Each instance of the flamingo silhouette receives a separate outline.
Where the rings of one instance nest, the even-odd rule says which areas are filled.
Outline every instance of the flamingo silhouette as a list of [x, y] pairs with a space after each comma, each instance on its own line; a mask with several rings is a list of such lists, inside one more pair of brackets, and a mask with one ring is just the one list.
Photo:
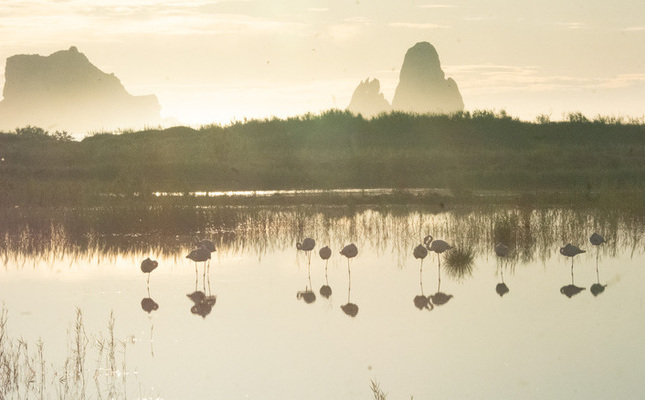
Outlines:
[[569, 243], [563, 247], [560, 248], [560, 254], [569, 257], [571, 257], [572, 262], [571, 267], [573, 271], [573, 259], [576, 255], [587, 252], [585, 251], [587, 250], [583, 250], [578, 247]]
[[319, 255], [322, 259], [326, 261], [325, 266], [325, 285], [321, 286], [320, 291], [320, 295], [328, 299], [332, 295], [332, 290], [328, 282], [328, 259], [331, 257], [332, 251], [327, 245], [319, 250]]
[[575, 286], [574, 282], [574, 278], [573, 259], [576, 255], [587, 252], [578, 247], [569, 243], [560, 249], [560, 254], [565, 255], [563, 256], [571, 257], [572, 261], [571, 268], [571, 275], [572, 281], [570, 285], [563, 286], [560, 290], [560, 292], [570, 298], [577, 294], [583, 290], [585, 290], [585, 288]]
[[158, 267], [158, 262], [154, 260], [151, 260], [149, 257], [142, 261], [141, 266], [141, 271], [148, 274], [148, 278], [147, 283], [149, 287], [150, 276], [150, 273]]
[[434, 305], [442, 305], [449, 301], [453, 297], [452, 295], [448, 295], [440, 291], [441, 279], [441, 254], [454, 248], [444, 240], [437, 239], [435, 240], [432, 235], [427, 235], [424, 239], [424, 243], [428, 251], [432, 251], [437, 253], [438, 263], [438, 291], [434, 295], [428, 296]]
[[601, 285], [599, 278], [599, 246], [606, 242], [605, 238], [601, 235], [594, 232], [590, 238], [590, 243], [595, 246], [596, 246], [597, 250], [596, 259], [596, 265], [597, 283], [592, 284], [590, 290], [593, 295], [596, 296], [603, 292], [607, 285]]
[[301, 250], [306, 252], [308, 259], [309, 264], [311, 260], [311, 251], [314, 249], [315, 245], [315, 240], [311, 238], [306, 238], [301, 242], [297, 242], [296, 245], [297, 250]]
[[349, 260], [352, 258], [356, 257], [357, 253], [358, 255], [358, 250], [355, 244], [351, 243], [351, 244], [345, 246], [340, 252], [340, 254], [346, 257], [348, 261], [348, 268], [349, 266]]
[[[211, 255], [211, 251], [205, 247], [201, 247], [191, 251], [186, 257], [187, 258], [195, 262], [196, 280], [196, 286], [198, 279], [198, 271], [197, 262], [204, 262], [204, 271], [203, 275], [205, 276], [207, 267], [206, 268], [206, 263], [208, 260], [208, 266], [210, 263]], [[208, 268], [209, 271], [209, 265]]]
[[353, 318], [358, 314], [359, 309], [356, 303], [351, 303], [351, 273], [349, 263], [348, 264], [348, 302], [340, 307], [343, 312], [347, 315]]
[[316, 298], [315, 294], [312, 289], [311, 277], [310, 268], [310, 264], [308, 264], [308, 286], [306, 286], [304, 291], [298, 291], [297, 294], [297, 299], [302, 299], [308, 304], [315, 302]]

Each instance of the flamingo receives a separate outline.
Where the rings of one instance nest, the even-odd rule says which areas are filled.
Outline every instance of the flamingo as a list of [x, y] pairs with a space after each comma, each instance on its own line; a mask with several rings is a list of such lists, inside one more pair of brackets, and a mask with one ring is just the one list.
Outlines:
[[149, 286], [150, 274], [151, 272], [158, 267], [158, 262], [154, 260], [151, 260], [149, 257], [142, 261], [141, 266], [141, 271], [148, 274], [148, 278], [147, 282]]
[[454, 296], [448, 295], [440, 291], [441, 279], [441, 259], [440, 255], [444, 252], [455, 248], [449, 244], [445, 241], [439, 239], [435, 240], [432, 235], [427, 235], [424, 239], [424, 244], [428, 251], [432, 251], [437, 253], [438, 261], [438, 291], [434, 295], [428, 296], [434, 305], [442, 305], [446, 303]]
[[571, 271], [572, 283], [569, 285], [563, 286], [560, 291], [563, 294], [570, 298], [586, 288], [574, 286], [574, 280], [573, 259], [576, 255], [587, 252], [578, 247], [569, 243], [560, 249], [560, 254], [572, 258]]
[[327, 260], [331, 257], [332, 251], [327, 245], [319, 250], [319, 256], [320, 256], [322, 260]]
[[355, 244], [351, 243], [351, 244], [345, 246], [340, 252], [341, 255], [345, 256], [348, 260], [348, 267], [349, 265], [349, 260], [354, 257], [358, 254], [358, 250]]
[[602, 285], [599, 280], [599, 270], [598, 266], [599, 254], [599, 246], [606, 242], [605, 238], [597, 233], [594, 232], [589, 239], [591, 244], [597, 247], [596, 261], [596, 265], [597, 283], [592, 284], [590, 289], [593, 295], [596, 296], [604, 291], [606, 285]]
[[594, 232], [590, 237], [590, 243], [593, 245], [598, 246], [606, 242], [605, 238], [601, 235], [597, 233]]
[[342, 311], [349, 316], [353, 318], [357, 315], [358, 311], [358, 306], [350, 301], [351, 285], [351, 280], [350, 259], [355, 257], [358, 253], [358, 249], [355, 244], [351, 243], [351, 244], [344, 246], [340, 253], [342, 255], [346, 257], [348, 261], [348, 300], [347, 304], [341, 306]]
[[579, 254], [587, 252], [585, 251], [587, 250], [583, 250], [578, 247], [569, 243], [563, 247], [560, 248], [560, 254], [565, 255], [563, 256], [571, 257], [572, 261], [572, 265], [571, 267], [573, 272], [573, 257], [574, 257]]
[[420, 244], [421, 245], [416, 246], [413, 251], [413, 255], [415, 259], [421, 259], [421, 264], [423, 263], [423, 259], [427, 256], [428, 252], [428, 251], [424, 245]]
[[332, 251], [327, 245], [319, 250], [319, 255], [322, 259], [326, 261], [325, 268], [325, 277], [326, 281], [325, 285], [321, 286], [320, 290], [320, 294], [324, 297], [328, 299], [332, 294], [332, 290], [328, 283], [327, 266], [328, 268], [328, 259], [331, 257]]
[[454, 248], [453, 246], [449, 245], [446, 241], [439, 239], [434, 239], [431, 235], [427, 235], [424, 239], [424, 243], [426, 246], [427, 250], [432, 251], [438, 254], [442, 254], [444, 252]]
[[507, 257], [509, 252], [509, 247], [504, 244], [505, 243], [500, 242], [495, 245], [495, 252], [498, 257]]
[[193, 250], [185, 257], [195, 262], [205, 262], [211, 259], [211, 252], [207, 249], [203, 247], [201, 247]]
[[204, 276], [206, 273], [206, 261], [210, 262], [211, 256], [211, 251], [203, 247], [201, 247], [191, 251], [186, 257], [187, 258], [195, 262], [196, 280], [196, 284], [197, 286], [198, 274], [197, 262], [204, 262]]
[[302, 243], [297, 241], [296, 246], [298, 250], [309, 251], [313, 250], [315, 246], [315, 240], [311, 238], [305, 238]]
[[311, 260], [311, 250], [313, 250], [315, 246], [315, 240], [311, 238], [306, 238], [301, 242], [297, 242], [296, 245], [297, 250], [300, 250], [305, 251], [306, 255], [307, 253], [309, 264]]

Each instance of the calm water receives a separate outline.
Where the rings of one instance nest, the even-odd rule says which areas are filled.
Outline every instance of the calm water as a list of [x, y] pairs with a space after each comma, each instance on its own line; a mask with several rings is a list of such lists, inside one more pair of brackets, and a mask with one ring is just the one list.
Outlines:
[[[120, 398], [313, 399], [371, 399], [370, 380], [377, 380], [390, 399], [517, 398], [638, 398], [645, 390], [644, 300], [645, 268], [645, 217], [628, 213], [557, 209], [476, 209], [436, 213], [418, 208], [259, 208], [90, 210], [49, 212], [3, 211], [0, 296], [7, 313], [6, 336], [27, 343], [31, 355], [42, 338], [45, 366], [44, 393], [53, 398], [61, 392], [60, 377], [66, 360], [75, 360], [75, 323], [81, 311], [86, 352], [83, 372], [86, 398], [106, 398], [108, 391]], [[431, 252], [422, 263], [411, 254], [427, 233], [449, 242], [473, 262], [452, 262]], [[217, 246], [208, 271], [184, 257], [192, 249], [195, 238], [212, 238]], [[196, 308], [187, 295], [199, 289], [212, 297], [211, 306]], [[557, 250], [569, 242], [588, 250], [571, 261]], [[149, 287], [139, 264], [148, 256], [160, 262], [151, 275]], [[513, 249], [508, 260], [499, 260], [492, 248], [501, 239]], [[296, 242], [308, 236], [317, 240], [311, 257], [296, 248]], [[357, 245], [359, 254], [349, 262], [338, 251], [351, 241]], [[609, 242], [596, 249], [587, 240], [594, 231], [604, 234]], [[318, 250], [328, 244], [334, 252], [327, 263], [319, 258]], [[148, 313], [142, 307], [143, 298], [151, 298], [159, 308]], [[583, 290], [569, 298], [563, 289], [572, 282]], [[510, 290], [501, 297], [496, 290], [502, 281]], [[328, 299], [319, 293], [323, 284], [332, 288]], [[435, 305], [414, 304], [434, 295]], [[437, 292], [450, 296], [445, 304], [440, 304]], [[114, 335], [113, 354], [105, 349]], [[591, 290], [593, 284], [605, 290], [594, 295]], [[113, 315], [113, 333], [108, 327]], [[6, 392], [8, 399], [19, 395]]]

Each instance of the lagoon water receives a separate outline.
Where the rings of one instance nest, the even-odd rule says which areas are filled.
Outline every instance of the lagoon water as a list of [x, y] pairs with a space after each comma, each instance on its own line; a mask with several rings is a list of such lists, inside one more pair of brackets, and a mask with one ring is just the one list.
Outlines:
[[[24, 340], [32, 354], [42, 339], [47, 376], [42, 386], [51, 399], [61, 392], [60, 375], [66, 360], [75, 360], [75, 321], [81, 316], [85, 351], [82, 392], [86, 398], [117, 398], [206, 399], [371, 399], [370, 381], [376, 381], [391, 399], [516, 398], [534, 399], [595, 398], [634, 399], [645, 393], [644, 301], [645, 297], [645, 218], [638, 214], [565, 209], [459, 209], [447, 211], [414, 207], [307, 207], [97, 210], [30, 213], [17, 210], [5, 211], [1, 253], [0, 298], [7, 313], [6, 337]], [[422, 263], [411, 254], [427, 233], [447, 241], [472, 259], [472, 263], [449, 265], [445, 255], [429, 254]], [[211, 238], [217, 246], [208, 271], [184, 257], [193, 248], [194, 238]], [[217, 297], [213, 305], [197, 312], [187, 295], [198, 290]], [[418, 308], [414, 297], [434, 295], [437, 291], [453, 296], [444, 304]], [[588, 251], [572, 260], [559, 254], [558, 248], [570, 242]], [[148, 256], [160, 262], [151, 275], [149, 287], [139, 264]], [[311, 257], [296, 248], [296, 242], [308, 236], [317, 240]], [[492, 249], [502, 239], [512, 248], [510, 258], [501, 261]], [[359, 254], [348, 262], [338, 251], [349, 242], [357, 244]], [[587, 240], [594, 231], [604, 234], [608, 242], [596, 249]], [[333, 252], [327, 264], [318, 257], [318, 250], [328, 244]], [[572, 282], [583, 290], [569, 298], [561, 289]], [[142, 307], [143, 298], [152, 298], [159, 308], [148, 313]], [[503, 281], [510, 290], [501, 297], [495, 289]], [[348, 303], [357, 305], [356, 316], [340, 307]], [[328, 299], [319, 292], [324, 284], [333, 290]], [[4, 392], [7, 399], [30, 390], [24, 387], [16, 392]], [[591, 285], [600, 284], [604, 291], [594, 294]], [[113, 354], [108, 351], [112, 333], [114, 337]]]

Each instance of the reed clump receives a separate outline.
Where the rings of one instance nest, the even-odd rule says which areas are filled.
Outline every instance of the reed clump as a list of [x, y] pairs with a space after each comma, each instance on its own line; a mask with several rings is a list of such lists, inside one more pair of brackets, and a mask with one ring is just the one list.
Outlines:
[[[7, 327], [8, 317], [8, 310], [3, 306], [0, 312], [0, 399], [69, 399], [80, 400], [97, 398], [120, 399], [127, 399], [127, 377], [125, 349], [131, 339], [117, 340], [114, 336], [114, 316], [110, 314], [107, 339], [100, 333], [95, 336], [86, 333], [81, 309], [76, 309], [76, 318], [72, 328], [68, 333], [67, 355], [62, 362], [47, 360], [45, 356], [45, 343], [39, 339], [35, 345], [35, 351], [31, 350], [29, 345], [23, 338], [9, 338]], [[93, 354], [95, 358], [94, 371], [88, 370], [88, 360]], [[123, 348], [123, 360], [119, 359], [118, 346]], [[94, 386], [88, 384], [89, 377], [93, 378]]]

